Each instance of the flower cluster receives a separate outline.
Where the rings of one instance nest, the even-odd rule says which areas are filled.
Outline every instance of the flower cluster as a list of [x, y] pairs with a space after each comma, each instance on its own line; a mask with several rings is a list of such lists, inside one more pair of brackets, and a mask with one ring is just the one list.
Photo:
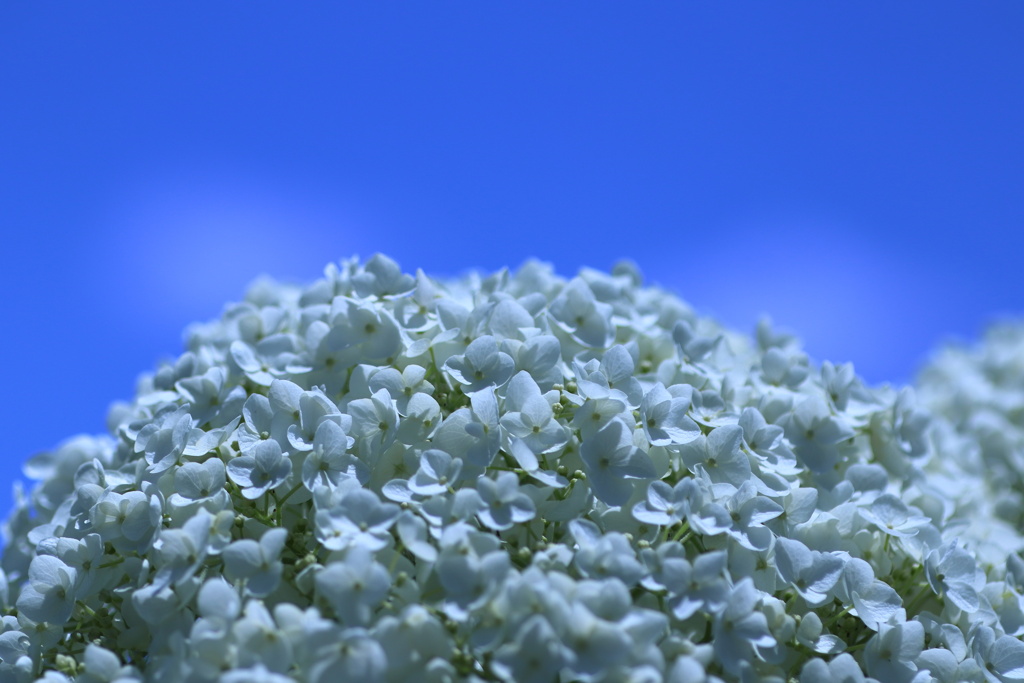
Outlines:
[[1005, 323], [991, 328], [977, 347], [949, 346], [940, 350], [918, 379], [921, 403], [936, 416], [932, 432], [933, 447], [939, 455], [928, 464], [927, 471], [930, 485], [938, 489], [951, 510], [946, 513], [955, 517], [973, 540], [976, 552], [987, 563], [998, 564], [1004, 562], [1008, 551], [1013, 555], [1008, 562], [1020, 564], [1017, 554], [1024, 550], [1024, 389], [1024, 324]]
[[[187, 353], [141, 380], [135, 401], [112, 408], [109, 437], [79, 437], [29, 461], [25, 473], [38, 482], [8, 519], [0, 579], [0, 681], [108, 683], [150, 680], [199, 682], [374, 681], [660, 682], [743, 681], [1024, 681], [1024, 563], [1016, 556], [1021, 536], [996, 520], [1004, 500], [1021, 510], [1020, 392], [1002, 391], [982, 361], [970, 418], [932, 422], [911, 391], [865, 387], [849, 365], [813, 367], [795, 339], [761, 324], [754, 341], [721, 328], [664, 291], [642, 285], [636, 268], [622, 264], [608, 274], [586, 269], [567, 282], [542, 263], [449, 283], [403, 273], [391, 259], [379, 255], [326, 268], [325, 277], [306, 289], [264, 282], [215, 322], [190, 329]], [[978, 462], [1001, 464], [982, 491], [958, 492]], [[953, 376], [936, 381], [928, 405], [960, 416], [961, 404], [942, 404]]]

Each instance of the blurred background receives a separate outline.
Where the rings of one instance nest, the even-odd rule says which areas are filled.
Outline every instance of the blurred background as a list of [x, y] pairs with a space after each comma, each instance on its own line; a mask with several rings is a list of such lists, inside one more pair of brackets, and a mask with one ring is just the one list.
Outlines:
[[109, 402], [131, 397], [138, 374], [181, 352], [181, 331], [192, 321], [214, 318], [261, 273], [300, 282], [313, 281], [328, 261], [382, 250], [410, 270], [441, 276], [544, 259], [568, 276], [584, 265], [606, 270], [623, 257], [637, 262], [647, 277], [736, 329], [752, 332], [760, 314], [799, 334], [814, 360], [851, 361], [870, 383], [908, 383], [939, 341], [974, 338], [995, 318], [1024, 312], [1020, 266], [1024, 237], [1024, 4], [1017, 2], [844, 3], [378, 2], [333, 3], [195, 2], [125, 4], [95, 0], [89, 3], [4, 3], [0, 10], [0, 208], [4, 446], [0, 461], [0, 511], [10, 507], [9, 485], [27, 457], [79, 432], [101, 433]]

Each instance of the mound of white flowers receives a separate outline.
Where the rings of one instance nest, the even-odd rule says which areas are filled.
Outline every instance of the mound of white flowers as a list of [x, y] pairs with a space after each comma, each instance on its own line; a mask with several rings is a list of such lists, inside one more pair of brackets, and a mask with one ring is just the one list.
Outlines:
[[[974, 348], [949, 346], [941, 350], [921, 375], [918, 388], [923, 404], [937, 416], [933, 425], [933, 446], [939, 455], [931, 459], [926, 467], [930, 485], [939, 489], [939, 496], [957, 505], [959, 523], [967, 528], [966, 535], [973, 540], [973, 549], [983, 563], [997, 565], [1008, 563], [1007, 573], [1024, 584], [1024, 563], [1018, 555], [1024, 548], [1024, 374], [1024, 323], [1005, 323], [990, 328], [983, 341]], [[1024, 633], [1024, 628], [1006, 628], [1012, 634]], [[990, 600], [1003, 599], [989, 595]], [[1017, 618], [1024, 624], [1024, 615]]]
[[[1020, 543], [1024, 390], [1003, 390], [1001, 360], [950, 361], [928, 392], [930, 404], [951, 417], [932, 426], [909, 392], [864, 387], [849, 365], [812, 367], [794, 339], [761, 326], [755, 341], [722, 329], [664, 291], [642, 287], [636, 270], [622, 265], [609, 274], [586, 270], [567, 282], [541, 263], [448, 284], [405, 274], [379, 254], [365, 263], [346, 261], [306, 290], [264, 281], [214, 323], [193, 327], [185, 355], [142, 380], [134, 402], [112, 409], [110, 437], [79, 437], [29, 461], [25, 472], [38, 482], [4, 527], [0, 681], [103, 682], [456, 681], [698, 683], [702, 681], [1024, 681]], [[943, 404], [965, 373], [977, 372], [976, 392]], [[1018, 339], [1013, 365], [1024, 376]]]

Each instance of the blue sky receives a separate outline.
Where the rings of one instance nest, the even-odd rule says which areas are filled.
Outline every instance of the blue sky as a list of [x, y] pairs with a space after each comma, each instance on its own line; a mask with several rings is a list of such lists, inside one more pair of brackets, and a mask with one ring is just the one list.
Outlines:
[[[137, 375], [181, 351], [181, 332], [189, 322], [214, 317], [260, 273], [310, 282], [329, 260], [383, 250], [408, 269], [440, 274], [517, 265], [535, 255], [570, 275], [583, 265], [607, 269], [624, 256], [637, 262], [650, 281], [676, 291], [698, 309], [746, 331], [765, 313], [802, 336], [812, 358], [852, 362], [872, 382], [907, 382], [940, 340], [976, 338], [988, 320], [1024, 312], [1020, 255], [1024, 246], [1024, 5], [1018, 2], [698, 3], [309, 3], [229, 2], [4, 4], [0, 11], [0, 217], [4, 329], [0, 344], [8, 368], [1, 406], [9, 427], [0, 475], [13, 480], [25, 458], [79, 432], [101, 432], [108, 403], [131, 396]], [[0, 510], [8, 507], [7, 485], [0, 487]]]

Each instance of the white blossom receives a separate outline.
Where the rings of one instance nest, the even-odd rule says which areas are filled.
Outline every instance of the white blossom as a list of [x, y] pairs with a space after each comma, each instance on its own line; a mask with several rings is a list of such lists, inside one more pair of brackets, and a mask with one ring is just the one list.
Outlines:
[[267, 440], [256, 444], [247, 455], [242, 455], [231, 460], [227, 466], [227, 473], [233, 482], [240, 486], [244, 497], [251, 499], [259, 498], [285, 481], [292, 469], [292, 462], [282, 451], [280, 446], [275, 440]]
[[0, 680], [86, 683], [256, 681], [404, 681], [764, 682], [1019, 681], [1024, 674], [1024, 326], [999, 326], [977, 349], [950, 348], [937, 355], [917, 387], [867, 386], [849, 364], [815, 363], [793, 337], [760, 323], [753, 339], [724, 328], [661, 289], [642, 286], [637, 267], [623, 263], [610, 273], [587, 269], [567, 281], [539, 262], [442, 283], [379, 255], [329, 265], [320, 280], [305, 288], [264, 280], [217, 320], [189, 328], [186, 352], [141, 379], [135, 399], [112, 410], [108, 437], [77, 437], [28, 460], [24, 473], [36, 482], [7, 519], [0, 575]]
[[247, 589], [252, 595], [263, 597], [271, 593], [277, 586], [281, 579], [282, 565], [280, 557], [286, 541], [287, 530], [280, 528], [266, 530], [258, 542], [250, 539], [241, 539], [226, 547], [222, 552], [225, 568], [225, 575], [232, 580], [244, 580]]
[[596, 496], [608, 505], [621, 505], [627, 502], [633, 493], [633, 485], [630, 479], [653, 479], [656, 473], [653, 465], [648, 455], [634, 445], [630, 429], [622, 420], [613, 420], [606, 426], [584, 441], [581, 447], [581, 454], [589, 482]]

